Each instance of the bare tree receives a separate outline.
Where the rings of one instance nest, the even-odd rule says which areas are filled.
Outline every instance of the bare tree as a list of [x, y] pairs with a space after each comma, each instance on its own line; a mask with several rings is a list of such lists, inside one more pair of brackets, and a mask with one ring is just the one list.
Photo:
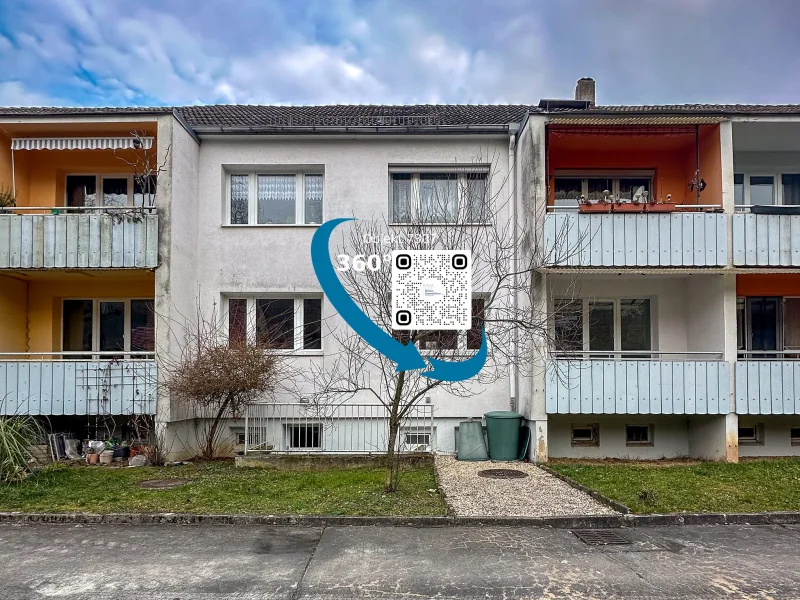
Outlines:
[[157, 187], [157, 178], [165, 172], [171, 149], [171, 144], [167, 145], [162, 163], [158, 162], [155, 149], [148, 147], [151, 140], [144, 131], [135, 130], [130, 133], [133, 140], [133, 149], [125, 152], [114, 150], [115, 157], [126, 164], [133, 174], [134, 188], [134, 207], [141, 210], [149, 209], [155, 206]]
[[163, 385], [175, 401], [183, 405], [195, 420], [195, 431], [202, 458], [212, 459], [221, 451], [222, 424], [224, 419], [240, 417], [246, 404], [254, 401], [273, 398], [284, 383], [293, 379], [294, 373], [280, 352], [279, 333], [265, 331], [254, 340], [236, 333], [245, 330], [247, 315], [234, 315], [234, 320], [243, 319], [233, 323], [232, 332], [218, 313], [215, 305], [210, 313], [203, 312], [198, 302], [193, 319], [186, 319], [179, 327], [179, 331], [169, 332], [182, 342], [178, 353], [162, 355], [160, 367], [164, 372]]
[[[371, 320], [404, 344], [416, 344], [424, 358], [459, 362], [473, 356], [481, 346], [481, 327], [485, 332], [489, 350], [485, 366], [477, 376], [467, 381], [451, 382], [428, 378], [421, 370], [396, 371], [396, 363], [375, 350], [348, 326], [338, 327], [331, 333], [338, 347], [333, 359], [310, 371], [309, 382], [314, 391], [308, 399], [322, 411], [327, 406], [346, 402], [358, 394], [371, 396], [387, 410], [388, 430], [384, 491], [396, 491], [400, 472], [400, 432], [414, 407], [436, 387], [462, 399], [481, 393], [487, 385], [507, 375], [511, 366], [524, 370], [532, 363], [534, 348], [526, 339], [549, 339], [548, 312], [537, 299], [533, 276], [539, 269], [558, 263], [550, 250], [545, 249], [536, 233], [526, 228], [525, 221], [513, 205], [513, 184], [498, 175], [496, 157], [479, 157], [471, 164], [456, 169], [451, 179], [415, 179], [394, 189], [391, 223], [387, 219], [367, 220], [357, 214], [358, 219], [342, 226], [342, 238], [334, 251], [335, 256], [385, 256], [393, 250], [471, 250], [472, 259], [472, 328], [468, 331], [392, 331], [391, 264], [384, 259], [380, 269], [341, 270], [340, 280], [352, 299]], [[530, 206], [545, 209], [543, 199], [528, 199]]]

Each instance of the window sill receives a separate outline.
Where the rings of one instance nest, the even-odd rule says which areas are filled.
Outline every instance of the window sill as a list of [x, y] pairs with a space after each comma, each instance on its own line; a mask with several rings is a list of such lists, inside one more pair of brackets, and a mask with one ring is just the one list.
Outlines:
[[321, 222], [320, 224], [222, 224], [221, 227], [226, 228], [317, 228], [321, 226]]
[[626, 442], [626, 447], [652, 447], [655, 445], [651, 442]]
[[318, 356], [324, 356], [324, 351], [320, 349], [308, 350], [284, 349], [275, 349], [275, 352], [283, 356], [295, 356], [299, 357]]

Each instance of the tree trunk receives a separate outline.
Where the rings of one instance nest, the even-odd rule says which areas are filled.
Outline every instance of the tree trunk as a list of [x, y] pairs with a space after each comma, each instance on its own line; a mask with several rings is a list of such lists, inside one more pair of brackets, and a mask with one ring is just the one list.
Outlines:
[[217, 433], [217, 431], [223, 415], [230, 403], [230, 398], [227, 398], [220, 407], [209, 430], [203, 455], [205, 459], [210, 459], [214, 458], [214, 452], [215, 440]]
[[389, 418], [389, 431], [386, 457], [384, 491], [387, 492], [396, 492], [398, 483], [399, 463], [400, 457], [397, 451], [397, 441], [400, 425], [398, 416], [400, 400], [402, 396], [403, 387], [405, 378], [405, 372], [401, 372], [398, 376], [397, 385], [391, 407]]

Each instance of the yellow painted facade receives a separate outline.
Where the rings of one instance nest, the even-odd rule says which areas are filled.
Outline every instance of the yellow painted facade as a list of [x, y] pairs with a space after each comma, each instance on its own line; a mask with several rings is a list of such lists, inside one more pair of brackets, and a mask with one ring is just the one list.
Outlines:
[[62, 309], [64, 299], [106, 299], [153, 298], [155, 291], [154, 273], [145, 271], [134, 273], [106, 272], [94, 274], [67, 274], [36, 278], [26, 281], [5, 277], [0, 280], [0, 352], [58, 352], [62, 350]]

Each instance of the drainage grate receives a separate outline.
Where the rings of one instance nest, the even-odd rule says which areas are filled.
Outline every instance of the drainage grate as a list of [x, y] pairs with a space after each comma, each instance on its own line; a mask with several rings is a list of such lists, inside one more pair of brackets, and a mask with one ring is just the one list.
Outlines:
[[625, 545], [633, 543], [615, 531], [611, 530], [573, 530], [572, 533], [578, 537], [582, 541], [588, 545], [594, 546], [605, 545]]
[[180, 487], [188, 483], [188, 479], [173, 478], [171, 479], [163, 479], [147, 480], [140, 482], [139, 487], [147, 489], [166, 489]]
[[528, 474], [522, 471], [511, 469], [487, 469], [478, 471], [477, 475], [481, 477], [496, 479], [515, 479], [528, 477]]

